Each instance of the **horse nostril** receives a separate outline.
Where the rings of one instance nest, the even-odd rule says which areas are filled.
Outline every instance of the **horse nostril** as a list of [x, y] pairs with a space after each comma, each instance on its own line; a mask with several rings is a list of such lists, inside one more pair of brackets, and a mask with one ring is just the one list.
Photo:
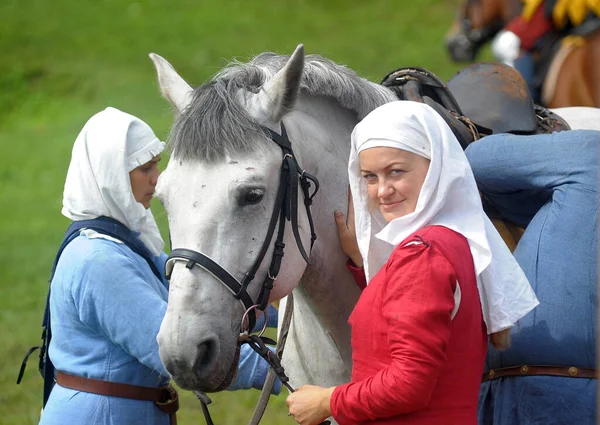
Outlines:
[[204, 375], [204, 371], [211, 368], [211, 366], [217, 358], [217, 345], [216, 340], [212, 339], [208, 339], [199, 344], [197, 348], [196, 359], [193, 366], [193, 370], [200, 375]]
[[174, 376], [178, 376], [182, 374], [182, 371], [186, 370], [185, 369], [185, 364], [184, 362], [172, 359], [168, 359], [166, 360], [162, 360], [166, 370], [167, 370], [170, 375]]

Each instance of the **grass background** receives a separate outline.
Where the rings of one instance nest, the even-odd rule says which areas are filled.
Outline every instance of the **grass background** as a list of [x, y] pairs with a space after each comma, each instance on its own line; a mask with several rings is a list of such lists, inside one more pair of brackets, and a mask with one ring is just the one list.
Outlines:
[[[244, 60], [266, 50], [290, 55], [298, 43], [303, 43], [307, 53], [318, 53], [350, 67], [375, 82], [395, 68], [414, 65], [428, 68], [446, 81], [459, 68], [448, 60], [442, 40], [455, 13], [458, 0], [344, 0], [309, 0], [201, 1], [179, 0], [164, 1], [84, 0], [1, 0], [0, 5], [0, 149], [3, 157], [0, 173], [0, 424], [36, 424], [39, 418], [42, 381], [37, 371], [37, 354], [32, 357], [23, 382], [17, 387], [15, 381], [22, 357], [28, 348], [38, 342], [50, 268], [68, 221], [60, 215], [62, 191], [72, 145], [80, 129], [90, 116], [109, 105], [137, 115], [151, 125], [160, 138], [166, 138], [172, 119], [170, 105], [160, 97], [154, 69], [147, 55], [153, 51], [168, 59], [192, 86], [200, 85], [233, 58]], [[214, 394], [211, 412], [217, 424], [245, 423], [250, 417], [259, 391]], [[184, 425], [203, 423], [199, 404], [191, 394], [183, 392], [179, 423]], [[284, 395], [272, 399], [263, 424], [294, 424], [287, 414]], [[157, 202], [153, 208], [162, 231], [166, 236], [166, 217]]]

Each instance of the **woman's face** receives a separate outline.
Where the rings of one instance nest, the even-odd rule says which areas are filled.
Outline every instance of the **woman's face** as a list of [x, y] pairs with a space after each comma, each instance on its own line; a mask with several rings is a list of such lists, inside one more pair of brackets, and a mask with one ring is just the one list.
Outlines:
[[133, 194], [137, 202], [143, 204], [146, 209], [150, 208], [150, 203], [153, 196], [160, 172], [158, 168], [158, 162], [161, 160], [160, 155], [158, 155], [150, 160], [150, 161], [130, 171], [129, 175]]
[[359, 157], [361, 173], [366, 182], [369, 197], [371, 201], [380, 211], [384, 219], [388, 222], [411, 213], [415, 211], [420, 192], [429, 168], [430, 160], [410, 152], [395, 148], [387, 147], [374, 147], [360, 152]]

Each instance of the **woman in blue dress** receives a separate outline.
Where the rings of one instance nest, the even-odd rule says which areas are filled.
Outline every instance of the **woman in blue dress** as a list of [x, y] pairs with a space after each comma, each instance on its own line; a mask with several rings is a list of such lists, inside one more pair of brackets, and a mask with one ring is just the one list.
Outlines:
[[[170, 424], [170, 415], [147, 397], [149, 388], [151, 395], [168, 385], [170, 378], [160, 359], [156, 337], [167, 307], [168, 283], [162, 276], [166, 255], [163, 251], [164, 244], [149, 207], [160, 172], [157, 165], [164, 147], [147, 124], [135, 117], [113, 108], [108, 108], [90, 118], [75, 141], [64, 189], [62, 214], [75, 223], [105, 221], [116, 230], [110, 235], [84, 226], [66, 246], [59, 258], [51, 284], [50, 311], [52, 322], [52, 337], [49, 347], [50, 358], [56, 370], [56, 382], [41, 416], [40, 425], [61, 424]], [[246, 346], [242, 351], [238, 376], [230, 389], [261, 388], [269, 368], [267, 364]], [[272, 392], [278, 393], [282, 385], [278, 382]]]

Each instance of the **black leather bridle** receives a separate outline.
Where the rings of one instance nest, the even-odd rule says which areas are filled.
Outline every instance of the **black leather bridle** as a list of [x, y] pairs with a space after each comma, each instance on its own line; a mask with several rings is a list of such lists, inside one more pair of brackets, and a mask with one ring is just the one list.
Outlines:
[[[170, 279], [174, 264], [178, 261], [185, 261], [188, 269], [198, 266], [208, 271], [231, 291], [235, 298], [243, 304], [248, 320], [246, 324], [242, 319], [242, 333], [253, 329], [256, 319], [255, 309], [264, 311], [268, 304], [269, 296], [279, 272], [284, 252], [285, 245], [283, 241], [286, 221], [290, 221], [295, 240], [301, 254], [305, 261], [310, 264], [309, 257], [302, 243], [298, 226], [298, 185], [302, 190], [311, 233], [311, 252], [317, 236], [315, 231], [310, 208], [313, 199], [319, 188], [319, 183], [316, 177], [304, 171], [299, 165], [294, 155], [291, 143], [287, 135], [286, 128], [281, 122], [281, 135], [266, 127], [262, 127], [265, 134], [281, 148], [283, 155], [280, 182], [266, 237], [255, 261], [249, 272], [245, 276], [241, 283], [226, 270], [213, 260], [204, 254], [193, 250], [182, 248], [173, 249], [168, 257], [165, 267], [165, 277]], [[278, 220], [279, 224], [271, 263], [257, 299], [253, 300], [247, 290], [262, 262], [270, 246]], [[315, 187], [312, 194], [310, 193], [311, 181]]]

